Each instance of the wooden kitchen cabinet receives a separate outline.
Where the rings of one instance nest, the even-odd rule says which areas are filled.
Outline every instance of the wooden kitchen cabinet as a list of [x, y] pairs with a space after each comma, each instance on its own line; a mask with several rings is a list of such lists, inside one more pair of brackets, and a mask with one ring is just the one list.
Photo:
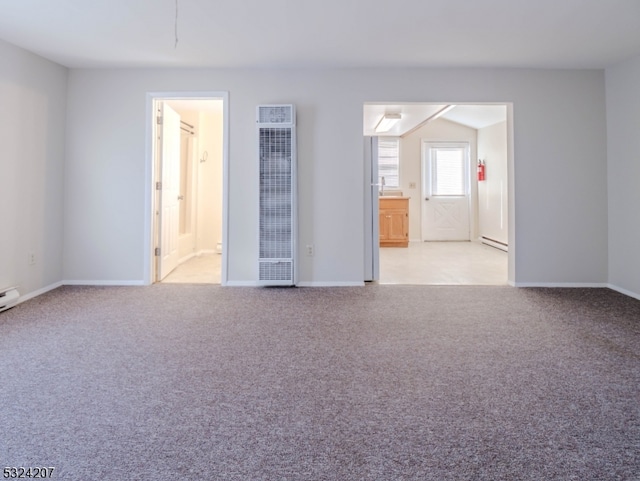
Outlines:
[[408, 239], [409, 241], [408, 231], [409, 219], [408, 217], [409, 197], [379, 197], [379, 219], [380, 247], [408, 247]]

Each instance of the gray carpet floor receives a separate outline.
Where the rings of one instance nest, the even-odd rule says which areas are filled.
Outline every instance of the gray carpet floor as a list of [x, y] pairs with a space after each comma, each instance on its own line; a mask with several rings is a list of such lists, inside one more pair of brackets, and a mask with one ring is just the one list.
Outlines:
[[508, 287], [369, 286], [362, 288], [230, 288], [208, 285], [156, 285], [148, 287], [62, 287], [0, 314], [0, 466], [54, 466], [53, 479], [92, 480], [640, 480], [640, 302], [607, 289], [519, 289]]

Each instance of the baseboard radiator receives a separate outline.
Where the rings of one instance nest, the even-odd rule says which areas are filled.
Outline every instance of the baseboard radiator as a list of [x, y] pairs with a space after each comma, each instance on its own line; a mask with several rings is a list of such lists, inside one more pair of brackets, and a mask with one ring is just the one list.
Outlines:
[[501, 250], [508, 252], [508, 244], [504, 243], [490, 238], [483, 236], [482, 235], [481, 240], [482, 243]]
[[11, 288], [0, 289], [0, 312], [1, 312], [15, 306], [20, 296], [18, 290], [14, 287], [9, 287]]

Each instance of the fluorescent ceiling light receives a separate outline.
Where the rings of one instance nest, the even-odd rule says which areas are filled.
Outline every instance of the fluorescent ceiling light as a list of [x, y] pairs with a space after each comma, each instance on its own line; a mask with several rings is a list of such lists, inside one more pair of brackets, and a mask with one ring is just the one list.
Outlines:
[[380, 133], [389, 131], [401, 118], [401, 114], [384, 114], [380, 121], [378, 123], [375, 128], [375, 133]]

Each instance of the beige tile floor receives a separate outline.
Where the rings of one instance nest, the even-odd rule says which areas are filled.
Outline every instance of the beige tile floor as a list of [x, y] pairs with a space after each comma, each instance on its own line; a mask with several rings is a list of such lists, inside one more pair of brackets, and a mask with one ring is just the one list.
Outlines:
[[498, 249], [476, 242], [411, 242], [408, 248], [380, 248], [380, 284], [414, 284], [437, 285], [507, 285], [507, 253]]
[[[380, 248], [380, 284], [464, 285], [507, 285], [507, 253], [497, 249], [475, 242], [411, 242], [408, 248]], [[163, 282], [170, 283], [204, 283], [219, 284], [221, 276], [221, 254], [204, 254], [195, 257], [177, 267]]]
[[221, 254], [202, 254], [194, 257], [181, 264], [162, 281], [164, 283], [184, 283], [207, 284], [221, 284]]

